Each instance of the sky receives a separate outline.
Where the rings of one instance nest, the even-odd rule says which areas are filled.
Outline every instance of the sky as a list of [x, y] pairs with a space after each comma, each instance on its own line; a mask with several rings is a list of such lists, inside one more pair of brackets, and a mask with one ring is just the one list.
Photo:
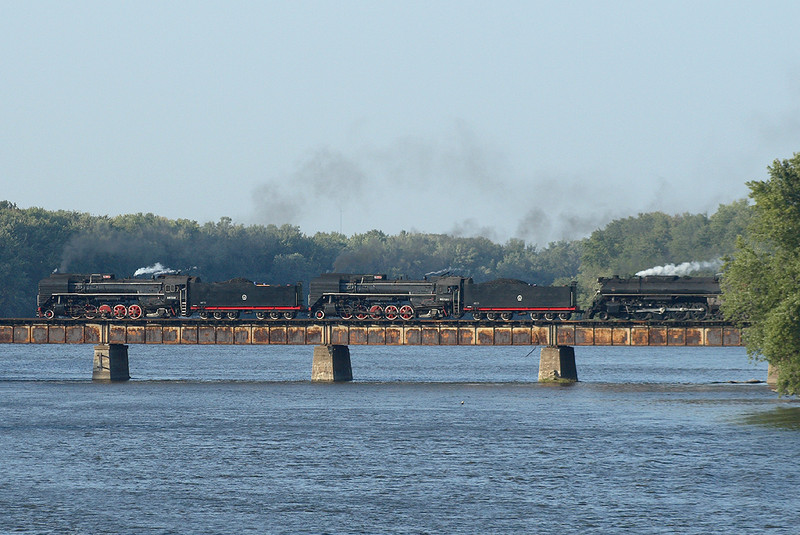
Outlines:
[[315, 1], [78, 2], [0, 0], [0, 198], [28, 207], [114, 215], [139, 212], [206, 222], [228, 217], [241, 224], [293, 224], [305, 232], [422, 232], [487, 237], [500, 243], [516, 237], [541, 247], [554, 240], [582, 238], [614, 219], [651, 211], [713, 214], [719, 205], [747, 197], [746, 181], [768, 179], [767, 166], [800, 152], [800, 1], [613, 1], [439, 2]]

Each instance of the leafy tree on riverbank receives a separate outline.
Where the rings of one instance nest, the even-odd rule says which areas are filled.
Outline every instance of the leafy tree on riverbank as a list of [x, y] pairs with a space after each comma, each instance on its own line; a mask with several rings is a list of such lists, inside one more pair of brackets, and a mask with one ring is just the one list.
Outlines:
[[776, 160], [769, 169], [769, 180], [748, 182], [754, 204], [754, 216], [748, 237], [738, 239], [734, 256], [726, 262], [723, 284], [724, 296], [723, 310], [727, 318], [742, 325], [748, 325], [744, 339], [749, 355], [764, 359], [777, 368], [778, 374], [777, 388], [781, 394], [800, 395], [800, 154], [795, 154], [790, 160]]

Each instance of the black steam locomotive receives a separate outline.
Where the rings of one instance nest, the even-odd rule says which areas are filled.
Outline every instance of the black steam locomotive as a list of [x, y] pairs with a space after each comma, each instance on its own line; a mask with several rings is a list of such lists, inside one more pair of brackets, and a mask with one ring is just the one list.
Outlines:
[[385, 275], [349, 274], [333, 274], [323, 274], [310, 282], [309, 311], [312, 317], [319, 319], [330, 317], [365, 319], [409, 320], [415, 317], [434, 318], [460, 318], [466, 313], [471, 313], [474, 319], [510, 320], [518, 314], [527, 314], [533, 319], [553, 319], [557, 317], [567, 320], [576, 309], [575, 286], [555, 287], [542, 287], [515, 280], [502, 279], [476, 285], [471, 278], [450, 275], [421, 280], [388, 280]]
[[160, 275], [151, 279], [116, 279], [113, 274], [63, 274], [57, 273], [39, 282], [38, 315], [48, 319], [58, 316], [77, 318], [127, 318], [187, 316], [197, 313], [201, 318], [236, 319], [242, 313], [254, 313], [258, 319], [294, 318], [302, 308], [302, 285], [277, 286], [257, 284], [245, 279], [237, 279], [216, 283], [205, 283], [196, 277], [180, 275]]
[[57, 316], [77, 318], [126, 318], [191, 316], [196, 313], [202, 318], [236, 319], [243, 313], [255, 314], [258, 319], [294, 319], [302, 310], [315, 319], [334, 318], [364, 320], [410, 320], [414, 318], [460, 318], [468, 312], [476, 319], [509, 320], [522, 313], [533, 319], [568, 319], [576, 310], [575, 286], [543, 287], [506, 279], [477, 284], [470, 278], [448, 275], [419, 280], [389, 279], [383, 274], [323, 274], [311, 281], [307, 309], [302, 306], [302, 284], [279, 286], [255, 284], [247, 279], [235, 279], [224, 282], [205, 283], [196, 277], [180, 275], [160, 275], [151, 279], [116, 279], [112, 274], [56, 274], [39, 282], [38, 315], [49, 319]]
[[591, 306], [584, 314], [587, 319], [597, 318], [602, 320], [617, 319], [649, 320], [654, 319], [691, 320], [716, 319], [720, 317], [720, 297], [721, 291], [718, 277], [645, 276], [641, 277], [622, 278], [616, 277], [598, 279], [599, 287]]
[[[350, 274], [326, 273], [311, 280], [307, 307], [303, 306], [303, 285], [266, 285], [239, 278], [223, 282], [204, 283], [197, 277], [175, 274], [162, 275], [149, 279], [134, 278], [116, 279], [112, 274], [55, 274], [39, 282], [38, 315], [48, 319], [53, 317], [135, 319], [154, 317], [198, 316], [205, 319], [237, 319], [242, 314], [254, 314], [257, 319], [292, 319], [304, 313], [315, 319], [335, 318], [339, 319], [405, 321], [415, 318], [460, 318], [467, 314], [478, 320], [511, 320], [523, 315], [533, 320], [568, 320], [578, 312], [575, 283], [569, 286], [538, 286], [507, 278], [477, 284], [469, 277], [447, 275], [417, 280], [389, 279], [383, 274]], [[626, 278], [600, 278], [598, 290], [590, 307], [583, 315], [583, 319], [656, 320], [699, 320], [720, 318], [720, 281], [714, 277], [649, 276]]]

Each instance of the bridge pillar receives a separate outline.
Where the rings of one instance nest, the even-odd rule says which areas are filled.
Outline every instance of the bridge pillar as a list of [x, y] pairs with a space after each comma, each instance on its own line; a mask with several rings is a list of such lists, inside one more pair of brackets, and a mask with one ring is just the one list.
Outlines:
[[125, 381], [130, 379], [129, 371], [128, 350], [128, 346], [123, 344], [99, 344], [94, 347], [94, 363], [92, 379], [96, 381]]
[[312, 381], [338, 382], [352, 380], [352, 374], [349, 347], [345, 345], [319, 345], [314, 348], [312, 371]]
[[778, 368], [771, 364], [768, 365], [767, 380], [767, 384], [773, 389], [777, 387], [778, 377]]
[[540, 357], [539, 374], [538, 378], [539, 382], [574, 382], [578, 380], [575, 361], [574, 348], [570, 346], [546, 346], [541, 349]]

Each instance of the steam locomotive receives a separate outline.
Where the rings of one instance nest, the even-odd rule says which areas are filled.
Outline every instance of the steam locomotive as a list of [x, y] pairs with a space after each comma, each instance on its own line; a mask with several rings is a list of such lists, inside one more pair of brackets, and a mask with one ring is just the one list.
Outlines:
[[430, 318], [460, 318], [471, 312], [473, 319], [510, 320], [519, 314], [529, 315], [531, 319], [553, 318], [569, 319], [577, 310], [575, 286], [545, 287], [528, 284], [522, 281], [505, 279], [475, 284], [471, 278], [448, 275], [421, 280], [390, 280], [383, 274], [346, 274], [328, 273], [313, 279], [310, 284], [309, 303], [309, 314], [315, 318], [336, 317], [363, 320], [368, 319], [409, 320], [415, 317]]
[[37, 302], [39, 316], [50, 319], [56, 316], [78, 318], [126, 318], [190, 316], [196, 312], [201, 318], [236, 319], [243, 313], [253, 313], [259, 319], [293, 319], [302, 308], [302, 285], [277, 286], [256, 284], [246, 279], [234, 279], [224, 282], [204, 283], [198, 277], [179, 275], [163, 275], [150, 279], [116, 279], [113, 274], [66, 274], [56, 273], [40, 281]]
[[[132, 278], [116, 279], [113, 274], [55, 274], [39, 283], [38, 316], [50, 319], [54, 317], [132, 319], [147, 317], [187, 317], [195, 314], [204, 319], [237, 319], [243, 314], [251, 314], [260, 320], [292, 319], [305, 314], [317, 320], [323, 319], [407, 321], [416, 318], [461, 318], [468, 313], [476, 320], [510, 320], [523, 316], [535, 320], [567, 320], [579, 313], [575, 286], [539, 286], [512, 279], [476, 283], [469, 277], [446, 275], [418, 280], [388, 279], [385, 274], [355, 274], [327, 273], [310, 280], [308, 306], [303, 306], [303, 287], [301, 283], [290, 285], [266, 285], [239, 278], [221, 282], [204, 283], [198, 277], [175, 274], [160, 275], [150, 279]], [[719, 319], [720, 287], [717, 277], [650, 276], [626, 278], [598, 278], [599, 288], [590, 307], [583, 314], [583, 319], [682, 320]]]
[[585, 318], [646, 320], [657, 319], [690, 320], [720, 319], [721, 290], [718, 277], [645, 276], [641, 277], [622, 278], [616, 277], [598, 279], [599, 287], [590, 308], [585, 313]]
[[448, 275], [419, 280], [388, 279], [385, 274], [322, 274], [311, 281], [307, 308], [302, 306], [302, 284], [279, 286], [256, 284], [246, 279], [234, 279], [224, 282], [204, 283], [198, 277], [170, 274], [148, 279], [116, 279], [113, 274], [54, 274], [39, 283], [38, 316], [50, 319], [56, 317], [134, 319], [149, 317], [191, 316], [196, 313], [202, 318], [237, 319], [242, 314], [254, 314], [259, 319], [294, 319], [301, 311], [316, 319], [334, 317], [343, 319], [408, 320], [415, 318], [460, 318], [470, 312], [475, 319], [509, 320], [522, 313], [533, 319], [569, 319], [577, 310], [575, 286], [543, 287], [506, 279], [477, 284], [470, 278]]

